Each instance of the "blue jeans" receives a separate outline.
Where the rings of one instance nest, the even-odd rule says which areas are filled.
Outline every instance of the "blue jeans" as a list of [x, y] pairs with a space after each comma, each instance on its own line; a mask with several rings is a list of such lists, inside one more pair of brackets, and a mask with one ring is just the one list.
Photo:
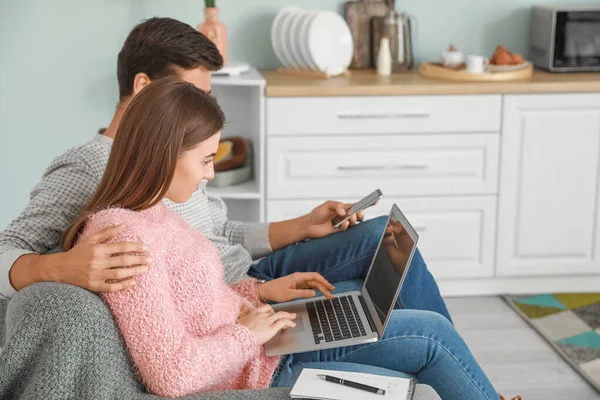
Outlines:
[[[414, 374], [420, 382], [432, 386], [442, 399], [481, 400], [499, 399], [494, 388], [476, 361], [463, 340], [449, 321], [436, 313], [416, 310], [394, 310], [391, 316], [383, 336], [378, 342], [289, 355], [284, 360], [279, 371], [273, 378], [271, 387], [286, 387], [293, 386], [303, 368], [310, 368], [370, 373], [382, 375], [406, 377], [402, 372]], [[360, 288], [361, 280], [340, 283], [335, 291], [351, 291]]]
[[[296, 272], [318, 272], [333, 284], [354, 279], [364, 279], [367, 273], [376, 250], [387, 221], [387, 217], [378, 217], [361, 223], [343, 232], [339, 232], [323, 238], [296, 243], [279, 250], [264, 258], [250, 268], [249, 275], [267, 280], [275, 279]], [[397, 308], [424, 310], [437, 312], [451, 321], [450, 315], [442, 298], [435, 280], [429, 271], [418, 249], [413, 258], [404, 283], [399, 295]]]

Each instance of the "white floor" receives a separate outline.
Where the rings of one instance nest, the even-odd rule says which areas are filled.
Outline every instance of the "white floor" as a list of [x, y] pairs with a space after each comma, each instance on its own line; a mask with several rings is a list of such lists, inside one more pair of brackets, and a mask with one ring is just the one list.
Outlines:
[[497, 391], [508, 399], [520, 394], [524, 400], [583, 400], [600, 399], [600, 394], [584, 380], [522, 319], [500, 297], [473, 297], [469, 298], [448, 298], [446, 302], [458, 330], [466, 341], [474, 355], [494, 385]]

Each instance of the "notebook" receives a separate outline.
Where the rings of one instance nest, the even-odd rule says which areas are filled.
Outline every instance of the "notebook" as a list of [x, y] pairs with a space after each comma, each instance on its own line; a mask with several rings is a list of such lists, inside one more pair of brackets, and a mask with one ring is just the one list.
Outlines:
[[[297, 398], [321, 400], [366, 400], [370, 399], [377, 400], [393, 399], [400, 400], [412, 400], [414, 395], [415, 385], [415, 380], [403, 378], [383, 376], [363, 373], [349, 372], [304, 368], [294, 386], [290, 394], [291, 398]], [[333, 376], [376, 387], [387, 390], [384, 395], [377, 394], [325, 381], [319, 378], [316, 374], [323, 374]]]

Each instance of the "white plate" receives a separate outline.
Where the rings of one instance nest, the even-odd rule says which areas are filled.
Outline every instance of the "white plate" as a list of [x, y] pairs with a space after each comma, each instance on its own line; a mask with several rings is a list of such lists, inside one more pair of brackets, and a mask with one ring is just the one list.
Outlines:
[[525, 68], [527, 68], [531, 63], [528, 61], [524, 61], [524, 63], [517, 65], [493, 65], [491, 64], [487, 66], [486, 70], [492, 72], [507, 72], [519, 70]]
[[284, 39], [282, 35], [283, 27], [287, 22], [292, 12], [298, 9], [297, 7], [293, 6], [289, 6], [281, 9], [277, 14], [273, 22], [271, 29], [271, 40], [274, 51], [278, 59], [282, 65], [289, 68], [291, 62], [284, 56], [286, 56], [282, 48]]
[[279, 25], [278, 38], [280, 49], [282, 53], [283, 58], [286, 62], [284, 65], [289, 68], [297, 68], [297, 64], [292, 54], [291, 48], [288, 41], [290, 26], [292, 21], [296, 15], [300, 10], [299, 8], [295, 7], [284, 15], [281, 20]]
[[302, 21], [300, 23], [299, 34], [298, 41], [300, 45], [300, 53], [303, 60], [309, 69], [314, 70], [318, 70], [317, 66], [313, 59], [310, 53], [309, 44], [309, 31], [311, 23], [315, 19], [319, 12], [310, 10], [306, 12], [306, 14], [302, 17]]
[[300, 33], [301, 24], [307, 14], [308, 16], [308, 11], [304, 10], [297, 10], [291, 18], [289, 24], [286, 34], [286, 46], [289, 50], [292, 63], [292, 66], [299, 69], [304, 69], [308, 68], [308, 63], [304, 59], [301, 53], [300, 41], [302, 40]]
[[350, 65], [353, 53], [353, 41], [351, 32], [345, 20], [338, 13], [331, 11], [322, 11], [311, 21], [309, 32], [309, 49], [311, 56], [319, 71], [331, 75], [337, 75], [343, 73]]

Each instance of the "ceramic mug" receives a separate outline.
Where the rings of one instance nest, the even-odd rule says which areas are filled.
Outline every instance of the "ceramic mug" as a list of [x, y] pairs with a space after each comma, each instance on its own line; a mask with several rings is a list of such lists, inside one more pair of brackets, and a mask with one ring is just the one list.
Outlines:
[[470, 73], [483, 73], [489, 64], [489, 60], [486, 56], [473, 55], [469, 55], [467, 58], [466, 67], [466, 71]]

